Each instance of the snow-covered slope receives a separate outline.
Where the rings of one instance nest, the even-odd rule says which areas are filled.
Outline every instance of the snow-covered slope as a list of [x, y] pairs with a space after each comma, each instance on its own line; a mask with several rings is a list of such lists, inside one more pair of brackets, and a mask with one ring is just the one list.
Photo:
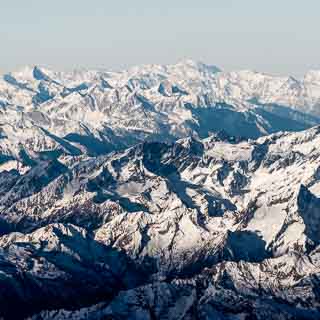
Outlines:
[[[34, 319], [244, 319], [316, 319], [320, 317], [319, 275], [320, 271], [320, 147], [320, 126], [297, 133], [282, 132], [252, 140], [243, 140], [220, 132], [202, 140], [195, 137], [181, 139], [172, 144], [156, 142], [144, 142], [128, 149], [94, 157], [83, 155], [61, 155], [53, 159], [38, 159], [31, 169], [4, 171], [0, 173], [0, 211], [2, 236], [0, 240], [0, 299], [5, 305], [0, 314], [9, 318], [33, 315]], [[65, 294], [61, 299], [57, 296], [62, 290]], [[19, 301], [20, 309], [11, 307]]]
[[173, 65], [148, 65], [136, 67], [121, 72], [91, 71], [56, 72], [42, 67], [26, 67], [19, 71], [3, 75], [0, 82], [0, 162], [8, 166], [7, 162], [21, 170], [32, 166], [39, 156], [55, 158], [62, 153], [74, 155], [85, 154], [94, 155], [103, 154], [128, 147], [145, 140], [173, 141], [177, 139], [193, 135], [205, 138], [211, 133], [225, 129], [228, 134], [253, 138], [283, 130], [296, 131], [308, 128], [319, 123], [320, 73], [316, 71], [309, 72], [302, 81], [287, 77], [275, 77], [251, 71], [229, 72], [222, 72], [218, 68], [189, 60], [185, 60]]

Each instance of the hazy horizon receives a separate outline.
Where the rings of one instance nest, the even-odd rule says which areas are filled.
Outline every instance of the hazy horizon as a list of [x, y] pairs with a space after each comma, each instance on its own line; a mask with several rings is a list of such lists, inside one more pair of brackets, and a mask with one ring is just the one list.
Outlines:
[[15, 71], [26, 65], [42, 65], [57, 70], [67, 70], [80, 68], [118, 70], [141, 64], [172, 64], [182, 59], [188, 58], [217, 66], [226, 71], [248, 69], [275, 75], [290, 75], [300, 78], [309, 70], [320, 69], [320, 44], [318, 38], [317, 17], [320, 7], [320, 3], [314, 0], [310, 0], [307, 5], [300, 1], [284, 0], [280, 2], [275, 0], [259, 3], [253, 0], [245, 0], [241, 2], [233, 0], [218, 1], [214, 0], [205, 0], [197, 4], [193, 1], [182, 1], [178, 0], [173, 3], [167, 0], [155, 5], [146, 0], [142, 0], [137, 3], [110, 3], [100, 0], [85, 1], [81, 0], [46, 2], [35, 0], [24, 2], [13, 0], [2, 5], [0, 13], [1, 23], [0, 35], [1, 46], [0, 73]]
[[[75, 67], [71, 66], [60, 67], [58, 66], [53, 66], [46, 64], [27, 64], [16, 66], [16, 68], [8, 70], [0, 70], [0, 75], [22, 71], [25, 68], [29, 67], [31, 68], [36, 67], [43, 68], [47, 69], [51, 71], [64, 72], [79, 70], [113, 72], [129, 70], [131, 68], [139, 66], [149, 65], [145, 63], [141, 63], [139, 64], [131, 64], [133, 65], [126, 64], [122, 67], [115, 68], [110, 67], [98, 66], [92, 68], [80, 65]], [[255, 69], [253, 68], [243, 68], [225, 69], [219, 65], [214, 64], [209, 62], [195, 59], [188, 57], [190, 58], [183, 58], [173, 61], [170, 63], [151, 63], [149, 64], [162, 65], [173, 65], [183, 61], [184, 60], [191, 60], [209, 65], [218, 67], [222, 72], [228, 72], [233, 71], [237, 72], [242, 71], [252, 71], [271, 76], [288, 77], [293, 77], [298, 80], [302, 80], [305, 75], [310, 71], [320, 71], [320, 67], [316, 69], [315, 68], [306, 70], [303, 74], [287, 73], [288, 74]]]

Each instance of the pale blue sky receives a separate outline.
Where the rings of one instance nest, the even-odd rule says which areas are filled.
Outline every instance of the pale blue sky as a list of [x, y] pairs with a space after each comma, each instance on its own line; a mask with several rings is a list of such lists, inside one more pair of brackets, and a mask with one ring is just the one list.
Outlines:
[[63, 70], [77, 67], [117, 69], [143, 63], [173, 63], [183, 58], [191, 58], [216, 65], [225, 70], [236, 69], [253, 69], [278, 74], [289, 74], [300, 76], [310, 69], [320, 69], [320, 0], [314, 0], [176, 0], [135, 0], [86, 0], [0, 0], [0, 72], [16, 69], [26, 64], [40, 64]]

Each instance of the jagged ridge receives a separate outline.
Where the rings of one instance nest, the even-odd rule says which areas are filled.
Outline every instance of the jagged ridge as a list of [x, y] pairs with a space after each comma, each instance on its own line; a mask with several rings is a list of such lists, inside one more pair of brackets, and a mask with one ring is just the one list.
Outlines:
[[[2, 300], [9, 306], [17, 300], [23, 307], [19, 310], [12, 308], [2, 310], [3, 316], [24, 316], [39, 312], [39, 308], [51, 309], [87, 307], [99, 301], [103, 303], [76, 311], [42, 312], [34, 319], [61, 318], [89, 319], [100, 318], [186, 319], [214, 317], [218, 319], [254, 316], [259, 319], [314, 319], [319, 317], [319, 235], [320, 229], [319, 202], [320, 128], [316, 127], [300, 133], [279, 133], [254, 140], [237, 139], [224, 133], [217, 134], [203, 140], [193, 137], [180, 140], [172, 144], [153, 142], [146, 142], [125, 150], [97, 157], [61, 155], [55, 160], [42, 160], [26, 173], [2, 171], [0, 178], [2, 233], [1, 242], [1, 288], [8, 288], [0, 292]], [[55, 288], [62, 288], [71, 301], [66, 307], [63, 301], [55, 299]], [[71, 288], [79, 281], [78, 288], [89, 288], [88, 292], [80, 290], [76, 293]], [[29, 293], [21, 295], [28, 287]], [[86, 281], [83, 287], [80, 278]]]

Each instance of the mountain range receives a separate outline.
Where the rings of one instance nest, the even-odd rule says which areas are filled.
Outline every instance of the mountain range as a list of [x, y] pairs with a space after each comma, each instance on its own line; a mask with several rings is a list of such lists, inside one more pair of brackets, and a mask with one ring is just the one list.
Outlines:
[[119, 72], [95, 71], [56, 72], [42, 67], [27, 67], [20, 71], [4, 75], [0, 84], [0, 315], [6, 319], [170, 319], [320, 319], [320, 109], [320, 71], [310, 71], [301, 81], [290, 77], [277, 77], [251, 71], [223, 72], [219, 68], [186, 59], [172, 66], [146, 65]]
[[27, 67], [19, 71], [4, 75], [0, 81], [0, 104], [1, 108], [0, 137], [1, 162], [24, 170], [38, 157], [56, 157], [64, 152], [73, 155], [87, 154], [98, 155], [126, 148], [143, 141], [160, 141], [172, 142], [179, 138], [193, 136], [204, 138], [215, 132], [223, 130], [230, 135], [254, 139], [264, 135], [280, 131], [294, 131], [303, 130], [320, 123], [320, 71], [310, 71], [301, 82], [291, 77], [275, 77], [251, 71], [223, 72], [218, 68], [189, 60], [185, 60], [175, 65], [164, 66], [156, 65], [139, 66], [123, 72], [89, 71], [56, 72], [40, 67]]

